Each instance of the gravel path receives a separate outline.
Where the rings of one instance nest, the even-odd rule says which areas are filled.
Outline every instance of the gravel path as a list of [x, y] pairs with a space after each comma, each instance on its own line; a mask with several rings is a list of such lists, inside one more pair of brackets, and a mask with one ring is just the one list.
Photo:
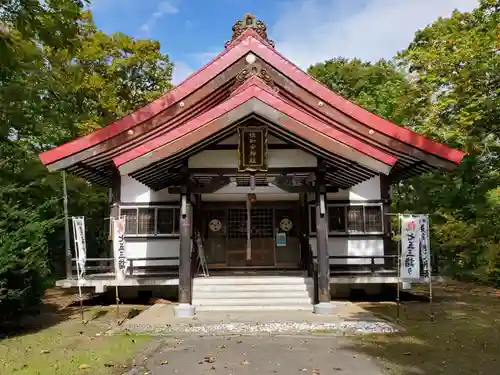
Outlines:
[[370, 333], [390, 333], [398, 331], [395, 327], [383, 321], [342, 321], [338, 322], [313, 323], [309, 322], [284, 322], [280, 323], [276, 322], [264, 323], [220, 323], [180, 325], [174, 326], [167, 324], [163, 325], [153, 324], [127, 324], [126, 329], [133, 332], [144, 332], [156, 334], [191, 333], [211, 335], [240, 333], [245, 334], [270, 333], [327, 333], [340, 336]]

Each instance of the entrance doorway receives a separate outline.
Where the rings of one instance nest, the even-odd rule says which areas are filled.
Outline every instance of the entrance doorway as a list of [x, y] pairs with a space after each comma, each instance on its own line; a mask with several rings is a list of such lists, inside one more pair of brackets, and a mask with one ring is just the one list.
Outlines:
[[[301, 264], [301, 256], [299, 235], [300, 223], [298, 202], [252, 202], [249, 215], [245, 203], [221, 203], [204, 205], [202, 209], [203, 221], [203, 231], [205, 254], [209, 268], [299, 268]], [[248, 240], [246, 239], [250, 231], [250, 250], [247, 249]], [[248, 229], [247, 222], [250, 215], [250, 226]]]

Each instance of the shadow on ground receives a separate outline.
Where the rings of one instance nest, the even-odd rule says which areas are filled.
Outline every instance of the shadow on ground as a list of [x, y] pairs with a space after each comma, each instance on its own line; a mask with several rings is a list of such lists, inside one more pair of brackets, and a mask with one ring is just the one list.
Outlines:
[[[410, 375], [476, 375], [480, 374], [491, 375], [499, 373], [500, 357], [500, 299], [498, 290], [464, 283], [455, 282], [436, 286], [434, 290], [435, 297], [432, 306], [427, 300], [425, 291], [416, 292], [417, 298], [405, 298], [400, 305], [400, 324], [406, 331], [401, 333], [385, 335], [372, 335], [362, 336], [355, 339], [352, 349], [357, 350], [383, 361], [390, 373]], [[395, 302], [359, 302], [362, 307], [376, 315], [388, 318], [396, 323], [397, 309]], [[435, 319], [431, 319], [431, 311]]]
[[[108, 294], [95, 295], [87, 293], [83, 295], [81, 305], [79, 296], [73, 290], [59, 289], [50, 289], [45, 294], [43, 303], [38, 310], [28, 315], [22, 316], [19, 320], [6, 322], [0, 322], [0, 342], [6, 338], [32, 334], [41, 331], [72, 319], [80, 319], [82, 312], [84, 317], [83, 320], [87, 323], [98, 320], [109, 314], [116, 314], [110, 311], [110, 306], [117, 303], [115, 297]], [[143, 305], [147, 305], [149, 300], [149, 295], [141, 295], [139, 298], [122, 301], [122, 320], [130, 319], [138, 315], [143, 309]], [[130, 307], [138, 304], [138, 308]], [[95, 309], [100, 306], [103, 309]]]

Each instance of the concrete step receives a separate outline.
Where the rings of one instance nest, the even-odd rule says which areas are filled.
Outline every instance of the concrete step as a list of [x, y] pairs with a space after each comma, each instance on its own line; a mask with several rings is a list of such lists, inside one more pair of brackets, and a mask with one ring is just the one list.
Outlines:
[[261, 298], [268, 298], [277, 299], [286, 298], [288, 299], [310, 297], [314, 290], [303, 290], [293, 291], [287, 290], [279, 291], [275, 290], [269, 291], [251, 291], [245, 288], [245, 290], [232, 290], [230, 291], [226, 290], [222, 291], [218, 290], [214, 291], [205, 291], [198, 288], [195, 289], [193, 294], [196, 300], [203, 299], [238, 299]]
[[254, 311], [313, 311], [313, 305], [309, 304], [302, 305], [279, 305], [249, 306], [240, 306], [236, 305], [230, 306], [196, 306], [196, 312], [207, 311], [246, 311], [244, 312]]
[[217, 277], [195, 278], [193, 281], [193, 286], [204, 285], [313, 285], [313, 281], [312, 278], [302, 277], [266, 276], [242, 277]]
[[304, 284], [291, 284], [279, 285], [275, 284], [271, 285], [258, 284], [240, 285], [227, 285], [224, 284], [220, 285], [193, 285], [193, 293], [211, 292], [216, 293], [245, 292], [276, 292], [280, 291], [285, 292], [306, 292], [314, 290], [314, 285]]
[[193, 282], [193, 298], [192, 303], [198, 311], [246, 311], [301, 310], [313, 311], [312, 298], [314, 290], [313, 279], [301, 276], [217, 276], [216, 277], [196, 278]]
[[259, 306], [296, 305], [302, 305], [311, 304], [311, 299], [308, 295], [303, 297], [295, 298], [236, 298], [238, 299], [230, 298], [199, 298], [197, 297], [193, 298], [192, 304], [196, 306]]

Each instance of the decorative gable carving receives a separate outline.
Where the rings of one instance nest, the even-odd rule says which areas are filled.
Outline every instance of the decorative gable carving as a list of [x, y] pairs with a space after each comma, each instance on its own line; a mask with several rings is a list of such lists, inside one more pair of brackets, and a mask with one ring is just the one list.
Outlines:
[[269, 39], [267, 33], [267, 28], [264, 22], [256, 19], [255, 15], [247, 13], [242, 20], [237, 21], [232, 28], [232, 39], [226, 42], [225, 47], [227, 47], [242, 34], [245, 30], [249, 29], [253, 29], [257, 34], [274, 48], [275, 42]]

